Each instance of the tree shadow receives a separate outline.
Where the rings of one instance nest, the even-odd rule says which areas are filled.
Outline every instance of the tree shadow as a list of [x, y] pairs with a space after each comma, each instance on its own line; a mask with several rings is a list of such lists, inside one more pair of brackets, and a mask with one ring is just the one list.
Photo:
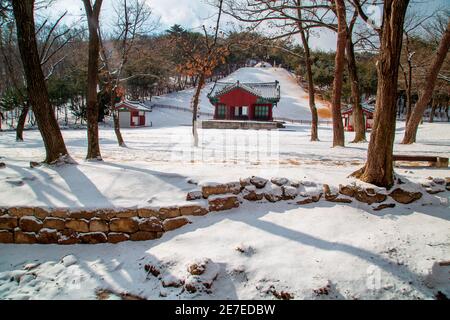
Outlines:
[[[39, 177], [41, 181], [37, 180], [39, 181], [28, 179], [27, 184], [35, 194], [38, 200], [44, 203], [51, 208], [53, 203], [52, 198], [56, 198], [62, 202], [69, 207], [76, 207], [77, 205], [76, 201], [70, 199], [60, 190], [52, 184], [52, 177], [47, 173], [38, 169], [40, 168], [27, 169], [8, 163], [8, 167], [16, 172], [23, 177]], [[49, 183], [45, 183], [44, 181], [49, 181]]]
[[110, 207], [113, 205], [110, 201], [84, 173], [75, 165], [65, 165], [61, 167], [49, 166], [48, 168], [56, 173], [64, 180], [66, 184], [69, 188], [71, 194], [73, 194], [84, 207], [94, 207], [98, 206], [98, 202], [102, 203], [102, 206]]
[[[31, 262], [40, 264], [45, 271], [39, 270], [39, 266], [31, 271], [37, 281], [42, 274], [44, 284], [49, 281], [48, 274], [56, 278], [52, 280], [52, 290], [59, 291], [57, 295], [67, 299], [103, 299], [97, 294], [103, 291], [109, 294], [103, 298], [125, 299], [129, 296], [145, 299], [169, 299], [173, 300], [186, 299], [238, 299], [235, 284], [230, 274], [226, 263], [219, 261], [212, 261], [219, 266], [218, 278], [213, 282], [210, 292], [203, 290], [192, 294], [186, 291], [182, 285], [178, 287], [173, 286], [165, 287], [161, 284], [164, 278], [173, 278], [183, 280], [189, 275], [185, 266], [178, 261], [170, 258], [160, 259], [150, 252], [152, 248], [167, 240], [159, 239], [150, 241], [136, 242], [129, 241], [116, 244], [84, 244], [61, 246], [63, 245], [36, 245], [5, 246], [1, 251], [13, 258], [8, 259], [8, 264], [1, 267], [2, 272], [22, 269]], [[48, 263], [57, 264], [62, 264], [61, 260], [68, 255], [73, 255], [76, 259], [75, 263], [65, 268], [57, 267], [55, 275], [50, 272]], [[154, 266], [160, 271], [160, 276], [154, 276], [144, 268], [147, 264]], [[32, 297], [39, 299], [39, 293], [31, 291]], [[66, 281], [61, 283], [60, 273]], [[199, 258], [194, 253], [191, 259]], [[86, 290], [93, 287], [94, 291]], [[31, 253], [30, 248], [34, 249]]]
[[[405, 265], [395, 266], [392, 261], [375, 252], [344, 243], [325, 240], [300, 231], [290, 229], [276, 224], [272, 222], [260, 219], [269, 212], [274, 212], [282, 214], [286, 211], [275, 206], [269, 206], [267, 209], [259, 210], [248, 216], [242, 215], [228, 215], [229, 219], [240, 222], [286, 239], [297, 242], [300, 244], [326, 251], [337, 251], [345, 253], [363, 260], [372, 265], [374, 265], [404, 282], [408, 282], [412, 281], [416, 282], [416, 289], [425, 295], [430, 296], [430, 291], [421, 284], [421, 275], [414, 272]], [[318, 206], [323, 207], [334, 207], [334, 204], [322, 200], [312, 205], [306, 205], [304, 209], [314, 209]]]
[[[129, 170], [138, 172], [155, 177], [168, 184], [170, 184], [179, 188], [183, 191], [187, 191], [192, 189], [193, 185], [187, 182], [190, 178], [187, 176], [175, 173], [170, 173], [142, 168], [138, 167], [115, 163], [104, 161], [100, 164], [104, 165], [125, 170]], [[182, 186], [179, 184], [182, 182]]]
[[[226, 212], [209, 213], [206, 217], [196, 217], [195, 222], [175, 231], [167, 233], [163, 236], [163, 240], [168, 241], [182, 234], [193, 232], [198, 229], [203, 229], [220, 222], [224, 219], [243, 223], [249, 226], [303, 245], [326, 251], [335, 251], [342, 252], [360, 259], [385, 271], [401, 281], [408, 283], [412, 281], [416, 284], [415, 288], [426, 296], [431, 296], [431, 291], [422, 284], [422, 276], [409, 268], [405, 265], [396, 265], [390, 260], [375, 252], [354, 246], [350, 244], [325, 240], [301, 231], [290, 229], [262, 219], [266, 215], [270, 213], [286, 214], [286, 211], [299, 207], [298, 206], [288, 202], [277, 204], [268, 203], [264, 201], [259, 203], [251, 203], [244, 200], [244, 205], [237, 209], [233, 209]], [[416, 213], [428, 215], [450, 221], [450, 217], [446, 208], [440, 208], [430, 213], [419, 209], [424, 208], [420, 205], [408, 207], [404, 206], [395, 210], [389, 209], [384, 212], [374, 211], [372, 207], [365, 205], [356, 204], [352, 203], [351, 206], [370, 214], [382, 218], [391, 216], [395, 219], [396, 216], [401, 216]], [[314, 210], [318, 208], [332, 208], [340, 204], [329, 202], [321, 199], [319, 202], [302, 206], [301, 208], [305, 210]]]
[[[44, 260], [56, 255], [73, 254], [77, 256], [80, 267], [97, 280], [99, 289], [107, 289], [113, 292], [128, 292], [147, 299], [238, 299], [236, 287], [239, 281], [231, 276], [227, 262], [221, 261], [213, 261], [220, 264], [220, 273], [213, 286], [213, 295], [193, 295], [186, 292], [181, 292], [180, 288], [162, 288], [159, 280], [152, 276], [148, 277], [144, 269], [146, 263], [164, 267], [168, 274], [177, 275], [169, 265], [177, 261], [176, 256], [168, 256], [168, 259], [160, 259], [149, 251], [154, 248], [176, 238], [217, 224], [226, 219], [246, 225], [287, 240], [296, 242], [301, 245], [331, 252], [341, 252], [360, 259], [379, 268], [399, 280], [406, 283], [414, 283], [414, 288], [426, 296], [432, 296], [432, 291], [424, 286], [422, 282], [422, 276], [412, 270], [406, 265], [396, 265], [393, 261], [379, 253], [347, 243], [323, 239], [313, 235], [268, 221], [264, 217], [268, 214], [289, 214], [289, 211], [300, 207], [293, 200], [279, 203], [257, 202], [244, 201], [240, 208], [222, 212], [212, 212], [205, 216], [199, 217], [189, 217], [194, 222], [183, 227], [164, 234], [161, 239], [139, 242], [126, 242], [117, 244], [79, 245], [62, 246], [56, 245], [33, 245], [38, 247], [30, 257], [28, 245], [12, 246], [6, 250], [13, 250], [16, 257], [23, 250], [25, 256], [30, 259]], [[443, 207], [430, 213], [420, 211], [421, 205], [412, 207], [400, 206], [402, 210], [395, 212], [390, 209], [388, 214], [393, 216], [413, 213], [426, 214], [449, 220], [448, 213]], [[316, 203], [301, 206], [301, 210], [312, 211], [318, 208], [331, 208], [343, 205], [321, 200]], [[384, 213], [375, 212], [366, 205], [352, 203], [348, 205], [370, 214], [383, 217]], [[204, 251], [197, 252], [192, 248], [193, 259], [199, 253], [207, 257], [209, 253]], [[336, 298], [345, 299], [343, 295], [335, 290]], [[161, 297], [157, 294], [162, 291], [167, 297]], [[212, 252], [217, 249], [211, 246]]]
[[[40, 179], [29, 180], [27, 183], [35, 194], [38, 200], [45, 203], [49, 208], [54, 206], [52, 199], [57, 199], [63, 203], [66, 207], [80, 207], [80, 205], [86, 207], [98, 207], [100, 202], [102, 206], [110, 207], [112, 205], [108, 198], [104, 196], [94, 183], [75, 165], [51, 166], [39, 167], [27, 170], [21, 167], [8, 163], [8, 167], [15, 171], [20, 175], [24, 177], [39, 177]], [[42, 168], [52, 171], [58, 175], [66, 184], [68, 188], [67, 192], [75, 196], [76, 200], [72, 200], [52, 182], [53, 178], [50, 174], [46, 173]]]

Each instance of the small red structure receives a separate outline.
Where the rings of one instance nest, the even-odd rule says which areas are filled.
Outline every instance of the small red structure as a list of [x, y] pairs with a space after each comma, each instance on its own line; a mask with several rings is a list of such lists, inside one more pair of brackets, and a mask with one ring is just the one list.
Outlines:
[[116, 104], [116, 108], [119, 112], [119, 121], [122, 128], [138, 127], [147, 126], [151, 126], [150, 116], [151, 108], [146, 106], [142, 103], [134, 101], [125, 100]]
[[238, 120], [273, 121], [272, 110], [280, 100], [280, 87], [278, 81], [267, 83], [241, 83], [238, 81], [233, 83], [216, 82], [208, 96], [211, 103], [215, 106], [214, 119]]
[[[342, 116], [344, 123], [344, 129], [347, 131], [353, 132], [354, 130], [354, 125], [353, 106], [348, 106], [344, 107], [341, 111]], [[366, 104], [364, 104], [363, 106], [362, 104], [363, 113], [366, 126], [366, 130], [372, 128], [373, 122], [374, 107], [370, 105]]]

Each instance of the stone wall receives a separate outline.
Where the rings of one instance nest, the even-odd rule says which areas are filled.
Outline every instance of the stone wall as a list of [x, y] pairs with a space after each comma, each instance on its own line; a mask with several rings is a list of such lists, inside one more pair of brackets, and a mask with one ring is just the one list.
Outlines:
[[30, 244], [36, 243], [47, 244], [71, 244], [86, 243], [90, 244], [103, 243], [116, 243], [128, 240], [137, 241], [156, 239], [162, 236], [164, 232], [178, 228], [190, 222], [186, 215], [203, 215], [207, 213], [208, 209], [196, 204], [192, 205], [159, 208], [123, 209], [88, 209], [70, 210], [62, 208], [16, 207], [0, 209], [0, 243], [7, 243]]
[[[343, 204], [357, 201], [370, 206], [371, 210], [377, 211], [395, 207], [398, 204], [409, 204], [422, 198], [422, 192], [404, 190], [398, 186], [389, 192], [380, 188], [366, 188], [354, 185], [342, 185], [335, 187], [309, 181], [299, 181], [282, 178], [267, 179], [254, 176], [234, 182], [205, 184], [187, 194], [186, 201], [194, 201], [187, 205], [156, 208], [124, 208], [90, 209], [82, 208], [78, 209], [23, 207], [0, 208], [0, 243], [35, 244], [78, 244], [116, 243], [129, 240], [134, 241], [142, 241], [160, 238], [164, 233], [181, 227], [191, 222], [187, 216], [202, 216], [210, 212], [228, 210], [239, 207], [243, 201], [254, 202], [269, 202], [288, 201], [292, 204], [307, 205], [322, 201], [334, 202]], [[429, 194], [433, 194], [450, 191], [450, 178], [430, 178], [429, 181], [421, 186], [423, 191]], [[203, 201], [208, 206], [202, 206]]]

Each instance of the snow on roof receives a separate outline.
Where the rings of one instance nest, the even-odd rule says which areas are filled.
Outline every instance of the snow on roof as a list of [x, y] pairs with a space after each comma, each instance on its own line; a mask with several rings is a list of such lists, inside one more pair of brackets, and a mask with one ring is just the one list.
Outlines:
[[254, 67], [259, 68], [257, 67], [269, 68], [273, 66], [270, 63], [262, 61], [262, 62], [257, 63]]
[[[365, 103], [362, 103], [361, 106], [364, 112], [370, 113], [373, 114], [375, 110], [374, 105]], [[347, 106], [343, 106], [341, 110], [341, 113], [344, 114], [352, 113], [353, 109], [353, 106], [351, 105], [345, 105]]]
[[222, 95], [236, 88], [241, 88], [246, 91], [265, 100], [273, 100], [273, 102], [278, 102], [280, 98], [280, 86], [278, 81], [273, 82], [261, 83], [242, 83], [239, 81], [234, 82], [216, 82], [212, 89], [208, 95], [209, 100], [213, 100]]
[[120, 102], [115, 105], [116, 108], [125, 108], [142, 111], [149, 111], [152, 109], [139, 101], [134, 101], [126, 100], [121, 102]]

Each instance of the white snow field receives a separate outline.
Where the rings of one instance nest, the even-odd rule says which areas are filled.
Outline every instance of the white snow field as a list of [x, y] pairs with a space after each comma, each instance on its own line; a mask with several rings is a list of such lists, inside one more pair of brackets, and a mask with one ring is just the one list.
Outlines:
[[[159, 240], [90, 245], [0, 245], [0, 299], [87, 299], [133, 297], [152, 299], [275, 299], [275, 292], [289, 293], [294, 299], [434, 299], [437, 292], [450, 296], [449, 267], [442, 263], [450, 259], [450, 192], [446, 191], [435, 195], [425, 193], [420, 201], [407, 205], [398, 204], [395, 208], [376, 211], [364, 203], [339, 204], [325, 201], [300, 206], [294, 201], [252, 203], [245, 201], [237, 208], [219, 213], [214, 212], [201, 217], [188, 217], [193, 223], [166, 233]], [[331, 148], [332, 131], [330, 126], [321, 126], [319, 132], [320, 142], [309, 142], [309, 127], [305, 125], [291, 125], [276, 131], [232, 130], [199, 130], [200, 148], [193, 148], [191, 140], [190, 113], [173, 110], [155, 109], [152, 114], [153, 127], [121, 130], [128, 148], [117, 147], [113, 129], [102, 127], [100, 133], [103, 162], [85, 162], [86, 130], [62, 130], [70, 153], [79, 165], [30, 168], [29, 162], [43, 160], [44, 148], [38, 131], [25, 131], [25, 142], [16, 142], [14, 132], [0, 132], [0, 161], [7, 165], [0, 170], [0, 206], [101, 207], [138, 207], [185, 203], [186, 192], [198, 188], [194, 183], [229, 182], [255, 175], [267, 178], [280, 177], [336, 186], [358, 181], [346, 177], [364, 163], [368, 143], [349, 144], [344, 148]], [[407, 146], [398, 144], [404, 132], [403, 122], [397, 124], [395, 153], [450, 156], [450, 123], [421, 124], [417, 144]], [[181, 287], [163, 287], [162, 282], [189, 281], [187, 266], [199, 260], [206, 260], [211, 279], [217, 276], [210, 289], [190, 294]], [[423, 189], [415, 183], [426, 181], [427, 177], [442, 178], [450, 176], [449, 170], [426, 167], [397, 167], [396, 172], [409, 188]], [[145, 271], [146, 264], [157, 267], [161, 272], [159, 279]], [[351, 141], [354, 133], [346, 133], [346, 140]]]
[[[267, 68], [248, 67], [241, 68], [219, 81], [224, 82], [234, 82], [238, 80], [241, 82], [272, 82], [276, 80], [280, 81], [280, 92], [281, 98], [279, 104], [274, 109], [273, 114], [274, 118], [286, 118], [294, 120], [311, 120], [311, 115], [309, 110], [308, 95], [302, 87], [298, 84], [294, 75], [283, 68]], [[195, 89], [189, 89], [153, 98], [152, 102], [156, 104], [170, 105], [182, 108], [189, 109], [191, 105], [191, 99]], [[212, 113], [215, 109], [208, 100], [207, 95], [213, 87], [214, 83], [210, 83], [201, 91], [199, 111]], [[317, 101], [315, 106], [319, 109], [324, 109], [328, 107], [324, 103]]]

